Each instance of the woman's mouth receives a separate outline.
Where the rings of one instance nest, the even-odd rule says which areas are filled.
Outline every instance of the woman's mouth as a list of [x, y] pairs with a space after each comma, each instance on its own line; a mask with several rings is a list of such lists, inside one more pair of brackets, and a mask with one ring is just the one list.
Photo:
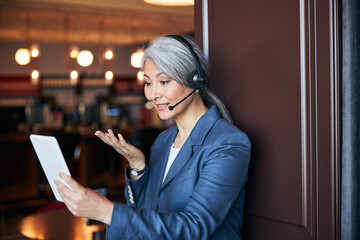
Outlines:
[[168, 109], [169, 103], [166, 103], [162, 104], [156, 104], [157, 110], [159, 111], [163, 111], [167, 109]]

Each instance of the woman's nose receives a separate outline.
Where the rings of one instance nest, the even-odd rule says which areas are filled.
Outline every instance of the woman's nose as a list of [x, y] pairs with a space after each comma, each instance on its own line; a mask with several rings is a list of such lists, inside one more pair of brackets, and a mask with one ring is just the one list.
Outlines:
[[152, 100], [155, 100], [159, 98], [160, 96], [160, 92], [157, 86], [153, 85], [152, 85], [151, 89], [151, 93], [150, 96]]

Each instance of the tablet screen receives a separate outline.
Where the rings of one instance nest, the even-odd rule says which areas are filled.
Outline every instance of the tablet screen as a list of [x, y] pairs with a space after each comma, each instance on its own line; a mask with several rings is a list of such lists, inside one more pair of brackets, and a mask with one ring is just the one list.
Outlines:
[[63, 172], [70, 175], [70, 173], [62, 153], [57, 141], [55, 137], [51, 136], [47, 136], [31, 134], [30, 139], [34, 148], [38, 158], [45, 173], [47, 179], [54, 194], [56, 199], [63, 202], [62, 198], [57, 190], [54, 180], [59, 180], [71, 189], [71, 187], [62, 180], [59, 176], [59, 172]]

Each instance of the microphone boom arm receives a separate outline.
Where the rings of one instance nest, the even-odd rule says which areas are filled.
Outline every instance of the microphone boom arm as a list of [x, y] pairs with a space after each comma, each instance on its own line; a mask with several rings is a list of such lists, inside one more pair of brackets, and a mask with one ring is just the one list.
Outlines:
[[194, 93], [197, 89], [194, 89], [193, 91], [180, 101], [173, 106], [169, 106], [168, 109], [171, 111], [178, 105], [185, 100]]

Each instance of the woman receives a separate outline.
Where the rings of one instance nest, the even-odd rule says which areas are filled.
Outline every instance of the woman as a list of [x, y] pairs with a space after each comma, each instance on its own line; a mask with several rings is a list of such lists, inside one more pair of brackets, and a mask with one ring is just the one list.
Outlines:
[[144, 82], [145, 97], [154, 105], [161, 119], [165, 120], [174, 118], [176, 125], [160, 134], [153, 145], [149, 166], [146, 166], [144, 154], [138, 149], [126, 142], [120, 133], [116, 136], [111, 129], [106, 133], [98, 131], [94, 134], [127, 159], [125, 194], [127, 205], [112, 202], [95, 192], [80, 185], [69, 176], [62, 173], [59, 175], [74, 189], [71, 190], [57, 180], [56, 184], [60, 193], [70, 211], [75, 215], [97, 220], [107, 224], [107, 239], [131, 239], [138, 237], [145, 239], [241, 239], [241, 234], [245, 189], [250, 153], [250, 143], [246, 135], [231, 123], [231, 118], [223, 104], [206, 86], [206, 62], [198, 47], [191, 41], [182, 37], [170, 35], [154, 40], [146, 50], [143, 60]]

